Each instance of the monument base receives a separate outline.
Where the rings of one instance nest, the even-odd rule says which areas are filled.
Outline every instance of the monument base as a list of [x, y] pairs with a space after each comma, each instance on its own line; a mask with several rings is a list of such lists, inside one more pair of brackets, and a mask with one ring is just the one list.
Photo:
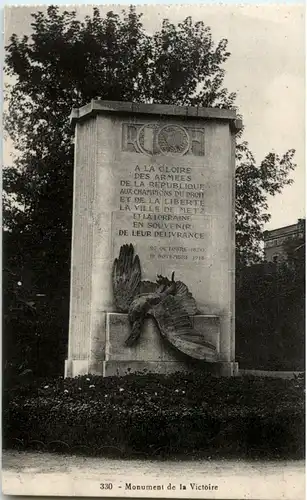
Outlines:
[[119, 362], [117, 361], [105, 361], [104, 364], [104, 376], [123, 376], [132, 373], [146, 374], [147, 373], [155, 373], [168, 375], [169, 374], [179, 372], [188, 372], [193, 370], [188, 363], [179, 361], [130, 361], [132, 362], [124, 361]]
[[188, 362], [186, 361], [108, 361], [86, 360], [65, 360], [65, 378], [73, 378], [79, 376], [91, 374], [105, 377], [112, 376], [123, 376], [132, 373], [144, 374], [149, 373], [169, 374], [177, 372], [191, 372], [197, 370], [219, 377], [226, 377], [239, 376], [238, 362], [220, 362], [210, 363], [192, 360]]
[[193, 360], [187, 362], [181, 361], [169, 361], [159, 362], [147, 361], [141, 362], [137, 361], [127, 362], [119, 362], [109, 361], [103, 362], [103, 376], [122, 376], [133, 373], [138, 374], [155, 373], [168, 375], [173, 373], [180, 372], [189, 373], [199, 371], [218, 377], [229, 377], [238, 375], [238, 363], [233, 362], [223, 363], [211, 363]]
[[93, 359], [66, 359], [65, 362], [65, 371], [64, 378], [72, 378], [84, 375], [92, 374], [93, 375], [103, 376], [103, 370], [104, 362], [99, 360]]
[[239, 374], [239, 367], [238, 362], [220, 362], [222, 363], [217, 363], [217, 371], [219, 376], [229, 377], [234, 376], [238, 376]]
[[74, 377], [89, 374], [104, 376], [121, 376], [131, 373], [144, 373], [149, 372], [153, 373], [168, 374], [176, 372], [186, 372], [198, 370], [218, 376], [232, 376], [238, 373], [238, 363], [224, 362], [219, 362], [220, 342], [220, 328], [219, 317], [212, 315], [196, 315], [193, 319], [194, 325], [198, 332], [202, 334], [204, 339], [216, 346], [216, 354], [210, 353], [205, 361], [190, 358], [179, 352], [164, 339], [162, 338], [157, 326], [152, 318], [146, 319], [142, 333], [135, 346], [125, 347], [125, 341], [129, 334], [130, 330], [127, 314], [113, 313], [106, 313], [104, 329], [100, 341], [96, 343], [97, 347], [87, 359], [68, 359], [65, 363], [65, 377]]

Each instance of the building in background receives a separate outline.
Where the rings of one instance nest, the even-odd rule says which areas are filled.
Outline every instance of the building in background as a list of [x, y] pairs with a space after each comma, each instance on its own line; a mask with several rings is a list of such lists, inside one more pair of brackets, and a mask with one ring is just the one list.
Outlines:
[[289, 240], [298, 240], [305, 239], [305, 219], [298, 219], [297, 223], [272, 230], [268, 230], [263, 232], [264, 238], [264, 257], [266, 261], [276, 263], [287, 259], [287, 252], [286, 247]]

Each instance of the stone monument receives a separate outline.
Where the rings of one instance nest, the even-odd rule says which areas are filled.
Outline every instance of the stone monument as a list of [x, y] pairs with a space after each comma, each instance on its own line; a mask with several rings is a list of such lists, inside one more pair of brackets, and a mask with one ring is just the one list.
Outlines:
[[[75, 130], [75, 155], [70, 317], [68, 356], [65, 366], [65, 376], [70, 377], [90, 373], [105, 376], [145, 370], [162, 373], [191, 369], [197, 366], [222, 375], [235, 375], [238, 368], [235, 358], [234, 306], [235, 252], [234, 182], [235, 174], [235, 134], [243, 125], [232, 110], [104, 101], [93, 101], [82, 108], [73, 110], [71, 117]], [[181, 350], [182, 340], [167, 342], [163, 330], [151, 316], [145, 317], [137, 342], [126, 343], [131, 327], [126, 309], [119, 308], [114, 296], [114, 263], [119, 261], [124, 248], [130, 248], [138, 263], [143, 280], [155, 283], [159, 274], [157, 287], [174, 273], [175, 280], [188, 288], [186, 293], [195, 299], [195, 309], [188, 319], [195, 343], [184, 333], [188, 343]], [[203, 345], [195, 357], [189, 346]], [[175, 321], [170, 318], [174, 327], [168, 338], [173, 339], [176, 334]], [[127, 285], [127, 275], [121, 271]]]

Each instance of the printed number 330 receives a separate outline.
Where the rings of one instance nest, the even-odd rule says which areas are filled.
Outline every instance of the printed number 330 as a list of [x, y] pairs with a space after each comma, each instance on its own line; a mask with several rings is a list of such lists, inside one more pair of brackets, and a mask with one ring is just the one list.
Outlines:
[[111, 483], [100, 483], [100, 489], [103, 490], [112, 490], [113, 486], [113, 484]]

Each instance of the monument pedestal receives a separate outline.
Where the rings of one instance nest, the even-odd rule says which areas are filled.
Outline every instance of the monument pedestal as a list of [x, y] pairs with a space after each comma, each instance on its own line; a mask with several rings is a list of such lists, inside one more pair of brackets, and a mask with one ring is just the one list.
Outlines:
[[129, 333], [127, 316], [116, 313], [112, 283], [112, 268], [122, 246], [133, 244], [134, 250], [140, 259], [142, 280], [156, 281], [157, 274], [168, 277], [174, 272], [175, 279], [186, 284], [195, 299], [200, 315], [194, 318], [195, 327], [218, 345], [218, 355], [213, 358], [209, 351], [202, 368], [208, 367], [227, 375], [235, 375], [234, 295], [235, 291], [235, 134], [243, 126], [233, 110], [186, 107], [169, 105], [103, 101], [95, 100], [81, 108], [73, 110], [71, 120], [75, 127], [74, 192], [73, 211], [70, 315], [68, 354], [65, 371], [66, 377], [90, 373], [106, 375], [146, 369], [165, 373], [197, 364], [167, 346], [153, 322], [147, 321], [139, 340], [133, 348], [125, 347], [125, 340]]

